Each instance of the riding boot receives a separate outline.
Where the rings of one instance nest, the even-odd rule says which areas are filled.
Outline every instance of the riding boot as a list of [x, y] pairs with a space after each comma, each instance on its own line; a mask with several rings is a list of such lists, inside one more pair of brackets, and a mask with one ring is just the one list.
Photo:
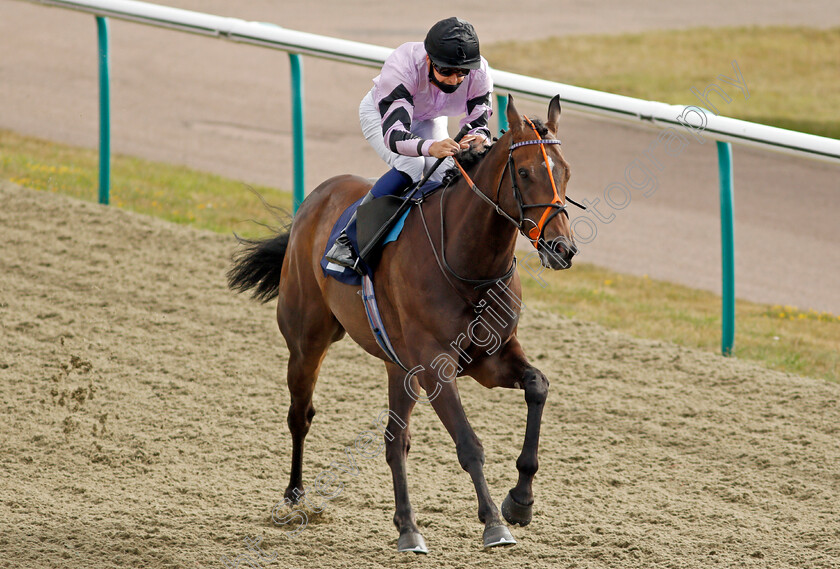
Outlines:
[[[356, 220], [357, 212], [354, 212], [328, 252], [325, 255], [326, 260], [331, 263], [352, 269], [361, 275], [362, 271], [359, 265], [359, 257], [353, 248], [349, 237], [347, 233], [348, 229]], [[359, 204], [359, 207], [373, 199], [372, 193], [368, 192]]]
[[[353, 248], [347, 233], [348, 228], [356, 221], [356, 212], [354, 212], [342, 231], [336, 239], [331, 249], [325, 255], [326, 261], [345, 267], [350, 268], [362, 275], [359, 265], [359, 257]], [[412, 181], [408, 175], [393, 168], [379, 179], [361, 201], [359, 207], [375, 198], [387, 195], [397, 195], [411, 185]]]

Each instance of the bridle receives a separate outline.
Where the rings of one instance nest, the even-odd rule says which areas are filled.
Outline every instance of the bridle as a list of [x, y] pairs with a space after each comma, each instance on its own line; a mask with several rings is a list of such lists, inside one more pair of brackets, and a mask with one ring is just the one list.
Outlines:
[[[542, 138], [533, 122], [528, 117], [523, 117], [533, 129], [538, 139], [522, 141], [511, 144], [506, 164], [500, 175], [495, 199], [491, 199], [479, 189], [458, 161], [454, 159], [456, 165], [469, 188], [483, 200], [495, 209], [496, 213], [515, 225], [521, 234], [530, 240], [533, 246], [538, 249], [544, 227], [555, 217], [562, 212], [568, 217], [565, 203], [560, 199], [544, 144], [561, 144], [560, 140]], [[554, 194], [551, 203], [525, 204], [522, 197], [522, 193], [516, 181], [516, 168], [513, 155], [515, 149], [532, 145], [539, 145], [542, 153]], [[440, 204], [441, 252], [438, 256], [422, 210], [422, 199], [418, 201], [421, 219], [436, 260], [444, 276], [452, 287], [479, 315], [487, 305], [484, 300], [477, 304], [462, 294], [447, 273], [461, 281], [473, 285], [477, 291], [507, 280], [513, 275], [516, 265], [515, 255], [512, 264], [508, 271], [502, 276], [489, 279], [471, 279], [458, 275], [447, 262], [445, 256], [444, 205], [448, 185], [443, 188]], [[503, 210], [499, 202], [499, 198], [505, 170], [510, 171], [512, 189], [519, 212], [519, 220], [515, 219]], [[525, 232], [525, 209], [538, 207], [546, 208], [539, 221], [529, 232]], [[584, 210], [588, 208], [567, 197], [566, 201]]]
[[[528, 238], [534, 247], [538, 248], [544, 228], [551, 220], [562, 212], [568, 217], [565, 204], [560, 198], [545, 147], [546, 143], [560, 145], [562, 141], [555, 139], [543, 139], [532, 121], [527, 117], [523, 117], [531, 127], [538, 139], [522, 141], [511, 144], [506, 164], [500, 176], [495, 199], [491, 199], [477, 187], [456, 159], [455, 163], [471, 190], [495, 209], [497, 213], [515, 225], [521, 234]], [[551, 203], [525, 204], [516, 177], [516, 168], [512, 152], [519, 147], [539, 145], [549, 177], [553, 191], [553, 197]], [[499, 200], [500, 191], [506, 170], [510, 172], [511, 184], [515, 202], [519, 211], [519, 220], [515, 219], [502, 209]], [[525, 230], [525, 210], [531, 208], [541, 208], [545, 209], [538, 223], [528, 231]], [[586, 211], [587, 208], [566, 196], [566, 201]]]

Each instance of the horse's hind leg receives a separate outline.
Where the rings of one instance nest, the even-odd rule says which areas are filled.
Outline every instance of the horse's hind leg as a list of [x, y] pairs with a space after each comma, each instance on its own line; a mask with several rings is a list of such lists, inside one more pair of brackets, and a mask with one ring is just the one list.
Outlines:
[[[409, 395], [404, 386], [404, 373], [396, 364], [386, 364], [389, 377], [389, 417], [385, 433], [386, 461], [391, 469], [395, 496], [395, 513], [393, 521], [400, 533], [398, 544], [398, 551], [409, 551], [417, 553], [428, 553], [424, 539], [416, 525], [414, 513], [409, 499], [406, 469], [406, 460], [410, 445], [409, 419], [416, 401]], [[414, 391], [419, 391], [415, 378]]]
[[292, 436], [292, 461], [289, 485], [285, 491], [285, 497], [294, 502], [298, 502], [304, 493], [302, 482], [302, 463], [304, 447], [304, 440], [310, 428], [315, 413], [312, 398], [321, 364], [331, 343], [341, 338], [344, 332], [327, 307], [322, 303], [313, 300], [310, 294], [306, 303], [297, 300], [292, 293], [281, 296], [277, 312], [278, 324], [290, 351], [287, 375], [287, 381], [291, 399], [288, 415], [288, 426]]

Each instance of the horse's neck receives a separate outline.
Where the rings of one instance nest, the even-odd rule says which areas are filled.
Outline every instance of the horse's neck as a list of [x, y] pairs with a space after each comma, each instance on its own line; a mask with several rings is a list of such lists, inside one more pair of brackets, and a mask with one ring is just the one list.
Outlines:
[[[512, 262], [516, 243], [517, 231], [516, 227], [496, 212], [492, 206], [474, 193], [462, 177], [448, 193], [445, 204], [446, 254], [448, 262], [456, 272], [467, 278], [487, 278], [501, 275], [509, 269]], [[474, 171], [473, 180], [476, 186], [490, 198], [494, 199], [500, 178], [504, 173], [501, 168], [490, 163], [492, 156], [486, 156]]]

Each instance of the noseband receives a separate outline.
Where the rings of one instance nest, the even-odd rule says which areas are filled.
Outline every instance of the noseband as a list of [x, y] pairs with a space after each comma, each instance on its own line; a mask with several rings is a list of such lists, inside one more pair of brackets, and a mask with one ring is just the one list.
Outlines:
[[[456, 165], [472, 190], [495, 209], [497, 213], [515, 225], [521, 234], [530, 240], [533, 246], [537, 249], [545, 226], [555, 217], [562, 212], [568, 217], [565, 204], [560, 198], [545, 148], [545, 144], [555, 144], [560, 145], [562, 141], [555, 139], [543, 139], [530, 119], [523, 117], [531, 127], [538, 138], [514, 143], [509, 148], [508, 159], [499, 179], [495, 199], [491, 199], [477, 187], [457, 160], [455, 160]], [[516, 169], [513, 154], [514, 149], [538, 144], [542, 153], [553, 191], [553, 200], [549, 203], [525, 204], [516, 179]], [[519, 219], [514, 219], [501, 208], [499, 201], [500, 192], [505, 170], [510, 172], [511, 183], [515, 201], [519, 211]], [[525, 210], [530, 208], [545, 208], [543, 213], [538, 223], [527, 232], [524, 227], [525, 221]], [[566, 196], [566, 201], [586, 211], [587, 208]]]

